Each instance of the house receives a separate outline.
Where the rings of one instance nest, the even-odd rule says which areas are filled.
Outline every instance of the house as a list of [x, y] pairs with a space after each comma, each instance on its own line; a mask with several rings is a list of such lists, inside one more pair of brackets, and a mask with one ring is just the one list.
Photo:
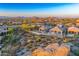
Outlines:
[[49, 32], [53, 33], [57, 35], [61, 35], [65, 34], [67, 29], [65, 29], [67, 28], [63, 26], [65, 25], [59, 24], [61, 25], [57, 25], [56, 27], [50, 29]]
[[7, 33], [8, 29], [7, 25], [3, 25], [1, 26], [0, 27], [0, 34], [5, 33]]
[[60, 29], [56, 26], [57, 27], [55, 27], [51, 29], [50, 28], [50, 32], [57, 34], [55, 33], [59, 34], [62, 34], [62, 30]]
[[68, 28], [68, 33], [71, 34], [79, 34], [79, 28], [78, 28], [74, 26]]
[[13, 21], [12, 24], [15, 25], [21, 25], [23, 23], [19, 21], [17, 22]]
[[68, 27], [67, 31], [67, 35], [65, 36], [69, 37], [73, 37], [75, 38], [79, 37], [79, 28], [75, 26], [70, 26], [72, 27]]
[[46, 28], [45, 26], [40, 26], [39, 29], [40, 32], [45, 32]]
[[2, 21], [1, 23], [0, 21], [0, 25], [3, 25]]
[[77, 20], [76, 21], [76, 26], [79, 27], [79, 19]]

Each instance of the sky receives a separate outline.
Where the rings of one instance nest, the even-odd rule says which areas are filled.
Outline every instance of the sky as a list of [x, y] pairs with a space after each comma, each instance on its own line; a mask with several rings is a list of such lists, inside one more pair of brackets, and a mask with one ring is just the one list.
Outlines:
[[79, 4], [77, 3], [0, 3], [0, 16], [79, 16]]

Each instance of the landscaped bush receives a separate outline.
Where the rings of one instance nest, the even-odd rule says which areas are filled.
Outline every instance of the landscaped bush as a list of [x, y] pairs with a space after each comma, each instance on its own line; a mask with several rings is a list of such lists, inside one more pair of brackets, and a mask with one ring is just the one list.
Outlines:
[[73, 52], [76, 56], [79, 56], [79, 50], [77, 50]]
[[79, 38], [79, 35], [74, 35], [74, 38]]

